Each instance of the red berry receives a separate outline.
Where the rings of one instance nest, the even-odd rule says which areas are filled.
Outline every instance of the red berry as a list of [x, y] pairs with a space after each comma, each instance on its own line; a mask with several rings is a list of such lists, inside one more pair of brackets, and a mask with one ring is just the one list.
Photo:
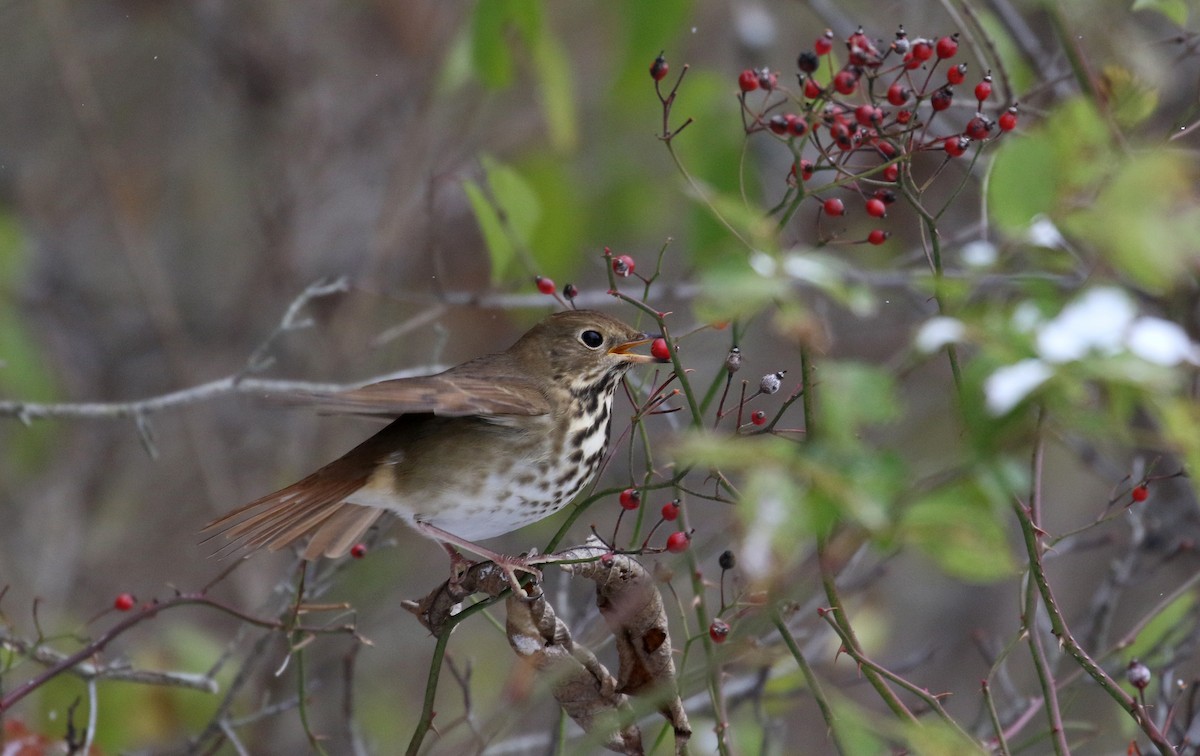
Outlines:
[[1001, 131], [1010, 131], [1016, 127], [1018, 112], [1016, 105], [1010, 108], [998, 118], [998, 125]]
[[823, 91], [820, 85], [811, 77], [806, 77], [804, 85], [804, 96], [809, 99], [815, 99], [821, 96]]
[[556, 286], [553, 280], [539, 275], [540, 276], [535, 276], [535, 284], [541, 294], [552, 295], [556, 292]]
[[762, 68], [757, 73], [759, 86], [765, 91], [771, 91], [775, 89], [777, 85], [777, 76], [767, 68]]
[[1138, 502], [1143, 502], [1147, 500], [1149, 494], [1147, 485], [1143, 484], [1133, 487], [1131, 494], [1133, 501]]
[[136, 599], [131, 593], [125, 592], [118, 595], [114, 600], [113, 607], [118, 611], [125, 612], [130, 610], [136, 605]]
[[857, 66], [877, 66], [880, 62], [879, 53], [872, 42], [866, 35], [860, 26], [857, 31], [847, 39], [847, 47], [851, 64]]
[[804, 118], [789, 113], [785, 118], [787, 119], [788, 131], [793, 136], [803, 136], [808, 130], [808, 125]]
[[888, 232], [878, 229], [874, 229], [868, 234], [867, 241], [873, 245], [881, 245], [888, 239], [890, 235]]
[[894, 163], [887, 166], [882, 173], [883, 180], [889, 182], [896, 182], [899, 177], [899, 164]]
[[938, 90], [931, 96], [930, 101], [931, 106], [934, 111], [942, 111], [950, 107], [953, 97], [953, 90], [948, 86]]
[[663, 505], [661, 512], [662, 519], [666, 521], [673, 521], [678, 518], [680, 511], [680, 504], [678, 498]]
[[947, 154], [952, 157], [958, 157], [964, 154], [970, 143], [970, 139], [964, 136], [959, 135], [955, 135], [946, 138], [944, 142], [944, 149]]
[[812, 162], [806, 159], [801, 159], [799, 164], [800, 170], [800, 176], [802, 181], [808, 181], [812, 176], [814, 172], [814, 166]]
[[712, 641], [719, 644], [725, 641], [730, 632], [729, 624], [718, 618], [711, 622], [709, 630], [709, 634]]
[[578, 288], [572, 283], [567, 283], [563, 289], [563, 296], [568, 300], [574, 300], [579, 294]]
[[367, 554], [367, 546], [363, 543], [357, 543], [351, 547], [349, 554], [355, 559], [361, 559]]
[[879, 108], [869, 104], [865, 104], [858, 107], [855, 111], [855, 117], [859, 124], [865, 127], [873, 126], [881, 121], [883, 117], [883, 111]]
[[629, 277], [634, 271], [635, 267], [635, 263], [632, 257], [628, 255], [620, 255], [612, 258], [612, 268], [615, 274], [622, 277]]
[[681, 553], [687, 550], [690, 543], [691, 537], [689, 533], [678, 531], [671, 533], [666, 542], [666, 550], [672, 553]]
[[838, 198], [831, 198], [824, 201], [823, 205], [823, 209], [825, 213], [831, 216], [841, 216], [844, 212], [844, 204], [842, 200]]
[[928, 40], [922, 39], [916, 41], [912, 44], [911, 51], [913, 59], [919, 63], [926, 61], [932, 57], [934, 53], [934, 48]]
[[833, 85], [836, 91], [843, 95], [849, 95], [854, 92], [858, 84], [859, 77], [852, 69], [843, 69], [834, 76]]
[[939, 59], [944, 59], [953, 57], [957, 53], [958, 47], [957, 35], [945, 36], [939, 39], [936, 44], [936, 54]]
[[887, 205], [895, 203], [896, 199], [896, 195], [894, 191], [889, 189], [881, 188], [874, 192], [873, 197], [877, 198]]
[[669, 360], [671, 356], [671, 351], [665, 338], [660, 337], [654, 339], [651, 345], [650, 352], [652, 356], [660, 360]]
[[848, 149], [853, 146], [853, 142], [850, 129], [844, 122], [837, 121], [829, 126], [829, 133], [837, 145], [844, 150]]
[[874, 197], [866, 201], [866, 210], [867, 214], [873, 217], [881, 218], [886, 216], [886, 205], [882, 199]]
[[881, 139], [872, 140], [872, 143], [881, 155], [889, 159], [895, 156], [896, 152], [896, 146], [889, 141]]
[[619, 502], [621, 507], [626, 510], [635, 510], [640, 506], [641, 496], [639, 490], [632, 488], [628, 488], [621, 492], [619, 496]]
[[740, 90], [744, 93], [752, 91], [757, 89], [759, 85], [758, 76], [754, 71], [749, 69], [742, 71], [738, 78], [738, 83]]
[[951, 85], [957, 85], [962, 83], [965, 79], [965, 75], [967, 68], [967, 63], [962, 63], [947, 70], [947, 82]]
[[988, 99], [992, 91], [992, 77], [988, 73], [982, 81], [977, 84], [974, 90], [974, 94], [976, 99], [981, 102]]
[[896, 119], [899, 124], [903, 125], [907, 125], [910, 121], [912, 116], [912, 112], [908, 110], [900, 110], [896, 115]]
[[778, 114], [771, 117], [767, 124], [769, 129], [774, 133], [779, 135], [786, 134], [788, 130], [788, 124], [787, 117], [783, 115]]
[[765, 425], [767, 421], [767, 417], [765, 412], [761, 410], [756, 410], [751, 415], [751, 421], [754, 425], [759, 426]]
[[982, 140], [987, 138], [990, 134], [992, 123], [980, 115], [976, 115], [968, 123], [964, 131], [966, 136], [974, 140]]
[[653, 62], [649, 70], [651, 77], [656, 81], [660, 81], [665, 78], [669, 71], [669, 66], [663, 54], [661, 52]]
[[814, 51], [819, 56], [823, 56], [828, 54], [832, 50], [833, 34], [832, 30], [827, 29], [821, 37], [817, 38], [814, 44]]
[[898, 81], [889, 86], [887, 93], [887, 99], [890, 104], [897, 107], [902, 106], [910, 98], [910, 91]]

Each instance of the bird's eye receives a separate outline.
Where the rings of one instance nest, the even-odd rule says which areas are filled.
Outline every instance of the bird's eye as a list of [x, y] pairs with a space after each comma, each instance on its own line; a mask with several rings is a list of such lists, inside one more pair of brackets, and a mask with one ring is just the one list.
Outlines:
[[584, 330], [579, 337], [580, 341], [589, 349], [596, 349], [600, 347], [604, 340], [602, 334], [594, 330]]

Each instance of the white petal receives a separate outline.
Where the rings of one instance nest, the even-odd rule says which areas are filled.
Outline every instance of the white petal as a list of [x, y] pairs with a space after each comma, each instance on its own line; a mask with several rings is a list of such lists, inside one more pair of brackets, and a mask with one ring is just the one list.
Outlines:
[[1032, 245], [1049, 248], [1058, 248], [1064, 246], [1064, 238], [1053, 222], [1043, 215], [1038, 215], [1031, 223], [1027, 231], [1027, 239]]
[[1033, 330], [1034, 328], [1042, 323], [1044, 319], [1039, 309], [1032, 302], [1024, 301], [1017, 305], [1012, 314], [1012, 323], [1014, 328], [1019, 332], [1026, 333]]
[[749, 261], [753, 270], [763, 277], [771, 277], [775, 275], [777, 267], [774, 259], [770, 256], [760, 251], [755, 251], [750, 257]]
[[1135, 321], [1129, 330], [1126, 342], [1130, 352], [1148, 362], [1166, 366], [1176, 365], [1185, 361], [1193, 363], [1199, 363], [1200, 348], [1190, 340], [1183, 328], [1176, 323], [1155, 317], [1142, 317]]
[[914, 345], [917, 350], [926, 354], [936, 352], [949, 344], [961, 342], [964, 338], [966, 331], [965, 325], [957, 319], [948, 317], [934, 317], [923, 324], [914, 337]]
[[975, 240], [964, 245], [960, 252], [962, 262], [969, 267], [980, 268], [990, 267], [996, 262], [998, 255], [997, 247], [992, 243], [984, 240]]
[[984, 389], [987, 408], [994, 415], [1001, 415], [1006, 413], [1018, 404], [1053, 374], [1052, 368], [1040, 360], [1031, 358], [996, 370], [985, 380]]
[[809, 281], [819, 286], [831, 286], [837, 283], [838, 279], [831, 266], [824, 258], [795, 254], [787, 256], [784, 260], [783, 265], [784, 272], [790, 277], [801, 280]]
[[1136, 314], [1136, 308], [1129, 296], [1119, 289], [1107, 287], [1089, 290], [1068, 305], [1053, 319], [1042, 326], [1037, 332], [1037, 346], [1040, 357], [1049, 362], [1058, 363], [1079, 359], [1092, 352], [1108, 355], [1119, 353], [1124, 346], [1125, 335]]

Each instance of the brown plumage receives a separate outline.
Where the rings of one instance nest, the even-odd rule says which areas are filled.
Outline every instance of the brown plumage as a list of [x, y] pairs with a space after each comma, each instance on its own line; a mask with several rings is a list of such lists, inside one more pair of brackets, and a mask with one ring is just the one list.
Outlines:
[[628, 350], [647, 341], [647, 337], [610, 316], [590, 311], [571, 311], [548, 316], [507, 350], [470, 361], [436, 375], [385, 381], [338, 394], [308, 396], [303, 399], [325, 412], [395, 418], [389, 425], [337, 459], [295, 483], [249, 503], [209, 523], [205, 532], [226, 535], [233, 547], [278, 549], [310, 535], [304, 558], [343, 556], [387, 510], [430, 537], [494, 557], [471, 542], [505, 533], [550, 515], [567, 504], [595, 475], [607, 444], [613, 394], [622, 374], [635, 363], [656, 361]]

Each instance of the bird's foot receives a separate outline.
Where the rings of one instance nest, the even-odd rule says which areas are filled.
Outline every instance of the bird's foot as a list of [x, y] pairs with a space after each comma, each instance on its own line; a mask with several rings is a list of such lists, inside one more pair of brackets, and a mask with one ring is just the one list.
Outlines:
[[[412, 524], [417, 530], [427, 536], [440, 542], [450, 555], [452, 564], [452, 585], [457, 585], [473, 564], [467, 560], [458, 552], [459, 547], [494, 563], [501, 570], [515, 594], [521, 597], [536, 598], [542, 594], [539, 588], [532, 596], [523, 588], [517, 573], [521, 572], [533, 577], [533, 585], [539, 585], [543, 574], [533, 565], [547, 561], [546, 557], [538, 556], [535, 550], [524, 556], [513, 556], [502, 554], [460, 537], [431, 524], [419, 521]], [[465, 563], [466, 569], [459, 570]]]
[[[543, 594], [541, 590], [542, 572], [533, 565], [536, 552], [526, 556], [512, 556], [500, 554], [495, 554], [492, 560], [505, 575], [514, 595], [525, 600], [535, 600]], [[518, 572], [531, 576], [532, 580], [527, 586], [522, 584], [521, 579], [517, 577]]]

